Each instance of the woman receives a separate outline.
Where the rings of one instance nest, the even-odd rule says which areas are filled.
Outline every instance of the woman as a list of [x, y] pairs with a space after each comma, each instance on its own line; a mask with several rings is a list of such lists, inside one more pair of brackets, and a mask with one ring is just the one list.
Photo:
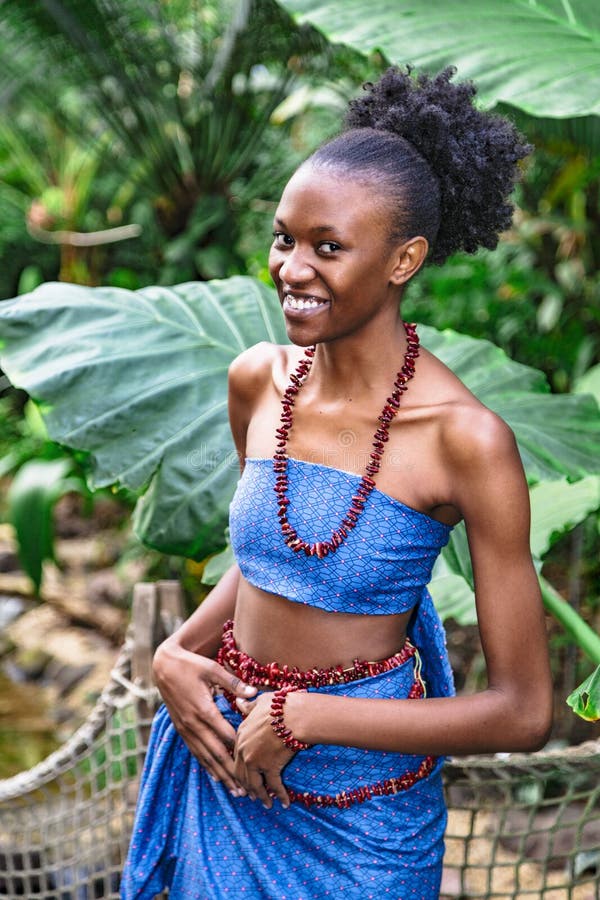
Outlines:
[[[405, 286], [426, 261], [441, 262], [454, 250], [494, 247], [513, 210], [508, 202], [519, 160], [529, 151], [509, 122], [474, 109], [472, 85], [451, 83], [451, 69], [432, 79], [391, 69], [351, 105], [345, 133], [319, 149], [289, 180], [276, 212], [269, 269], [279, 294], [291, 346], [258, 345], [243, 353], [230, 368], [230, 421], [243, 472], [231, 508], [231, 534], [237, 562], [192, 617], [157, 652], [154, 672], [166, 705], [157, 713], [123, 885], [123, 898], [151, 898], [167, 884], [174, 898], [264, 897], [295, 900], [335, 896], [431, 899], [439, 895], [445, 819], [440, 770], [443, 755], [539, 749], [549, 737], [551, 690], [543, 613], [530, 553], [527, 487], [511, 430], [472, 395], [442, 363], [420, 347], [415, 329], [401, 320], [400, 305]], [[455, 697], [441, 627], [426, 588], [436, 556], [461, 518], [467, 527], [488, 685], [472, 697]]]

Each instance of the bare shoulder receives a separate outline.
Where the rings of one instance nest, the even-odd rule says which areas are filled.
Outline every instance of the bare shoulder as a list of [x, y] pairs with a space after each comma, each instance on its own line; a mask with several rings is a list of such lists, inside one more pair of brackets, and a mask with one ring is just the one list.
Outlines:
[[481, 402], [458, 378], [447, 366], [431, 354], [427, 354], [427, 389], [430, 396], [434, 396], [439, 414], [440, 434], [444, 451], [448, 459], [456, 465], [471, 467], [482, 462], [496, 462], [502, 458], [513, 457], [518, 453], [515, 438], [511, 428], [504, 420]]
[[245, 350], [235, 358], [229, 366], [228, 375], [229, 393], [236, 399], [247, 402], [258, 397], [272, 381], [281, 365], [286, 353], [285, 347], [269, 343], [265, 341], [257, 344]]
[[443, 418], [442, 437], [444, 448], [450, 460], [459, 468], [465, 467], [472, 471], [497, 465], [503, 461], [508, 462], [518, 459], [518, 451], [513, 431], [503, 419], [467, 392], [466, 396], [457, 398], [454, 402], [447, 404]]
[[525, 508], [527, 489], [521, 459], [514, 434], [508, 424], [498, 415], [486, 406], [437, 358], [425, 352], [422, 371], [423, 375], [417, 402], [426, 413], [423, 417], [435, 423], [438, 487], [438, 494], [466, 520], [476, 521], [483, 516], [492, 517], [501, 507]]

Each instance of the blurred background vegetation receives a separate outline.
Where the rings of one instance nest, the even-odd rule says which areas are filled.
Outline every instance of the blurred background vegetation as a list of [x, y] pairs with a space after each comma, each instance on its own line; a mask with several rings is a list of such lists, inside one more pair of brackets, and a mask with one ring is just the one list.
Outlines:
[[[265, 277], [272, 208], [293, 168], [318, 143], [337, 129], [344, 104], [366, 78], [375, 77], [389, 62], [382, 53], [364, 54], [329, 42], [309, 25], [297, 26], [276, 2], [237, 0], [146, 2], [139, 0], [20, 4], [7, 0], [0, 25], [2, 53], [0, 147], [0, 298], [8, 298], [52, 279], [133, 288], [246, 273]], [[531, 117], [514, 108], [510, 112], [535, 143], [537, 150], [525, 167], [514, 225], [497, 252], [455, 257], [444, 269], [429, 268], [412, 288], [409, 309], [421, 321], [491, 339], [519, 359], [545, 371], [554, 390], [565, 391], [598, 360], [600, 343], [600, 160], [597, 127], [588, 125], [591, 117], [553, 120]], [[587, 128], [567, 127], [585, 120]]]
[[[0, 22], [0, 301], [52, 280], [130, 288], [250, 274], [268, 282], [266, 265], [273, 211], [284, 183], [297, 165], [317, 144], [337, 130], [344, 107], [363, 81], [375, 78], [390, 62], [384, 51], [329, 42], [321, 31], [292, 19], [285, 7], [303, 5], [269, 0], [44, 0], [28, 3], [4, 0]], [[499, 103], [499, 108], [513, 116], [537, 149], [523, 169], [514, 223], [496, 251], [454, 256], [443, 268], [426, 268], [406, 295], [406, 316], [441, 329], [448, 327], [496, 343], [515, 359], [544, 371], [553, 392], [600, 391], [600, 135], [597, 115], [551, 117]], [[93, 510], [94, 501], [85, 487], [86, 454], [66, 451], [48, 439], [36, 407], [0, 373], [0, 476], [8, 488], [25, 461], [69, 462], [53, 468], [50, 488], [38, 470], [33, 490], [43, 494], [46, 512], [42, 530], [31, 539], [46, 546], [56, 499], [79, 485], [84, 508]], [[553, 548], [545, 563], [554, 583], [597, 631], [600, 614], [598, 516], [594, 512]], [[153, 555], [149, 569], [156, 575], [182, 577], [196, 601], [204, 593], [197, 579], [203, 568], [188, 561]], [[563, 664], [565, 693], [581, 678], [575, 649], [559, 634], [555, 642], [565, 644]], [[113, 496], [127, 514], [137, 498], [123, 491]], [[0, 516], [9, 516], [6, 500], [0, 504]]]

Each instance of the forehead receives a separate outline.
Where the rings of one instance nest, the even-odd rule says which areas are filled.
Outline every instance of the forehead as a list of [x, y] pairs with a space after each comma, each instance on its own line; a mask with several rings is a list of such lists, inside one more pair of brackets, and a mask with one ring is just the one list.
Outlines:
[[359, 180], [350, 173], [338, 172], [306, 164], [293, 175], [284, 190], [276, 212], [276, 218], [290, 226], [321, 229], [327, 226], [343, 232], [379, 226], [383, 231], [387, 224], [389, 212], [381, 192], [373, 182]]

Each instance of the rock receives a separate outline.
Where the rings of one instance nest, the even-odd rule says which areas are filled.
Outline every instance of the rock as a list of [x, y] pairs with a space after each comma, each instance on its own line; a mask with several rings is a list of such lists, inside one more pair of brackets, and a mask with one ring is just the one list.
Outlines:
[[3, 548], [0, 548], [0, 572], [11, 572], [20, 570], [20, 562], [17, 553], [11, 550]]
[[47, 667], [45, 674], [46, 680], [51, 682], [56, 689], [60, 698], [64, 698], [67, 695], [85, 678], [93, 671], [94, 665], [89, 663], [85, 664], [73, 665], [62, 663], [53, 659]]
[[100, 570], [89, 576], [87, 582], [86, 599], [90, 605], [106, 604], [123, 608], [127, 606], [128, 592], [128, 588], [122, 581], [113, 568], [109, 568]]
[[105, 530], [118, 527], [130, 517], [130, 510], [118, 501], [108, 496], [96, 496], [93, 501], [93, 507], [88, 513], [85, 499], [77, 493], [69, 493], [61, 497], [57, 502], [54, 509], [54, 515], [55, 531], [58, 537], [67, 538], [87, 536], [96, 533], [100, 530]]
[[3, 658], [14, 651], [15, 647], [14, 642], [10, 640], [4, 632], [0, 631], [0, 659]]
[[27, 607], [26, 603], [22, 597], [0, 594], [0, 632], [3, 629], [24, 612]]
[[32, 583], [28, 576], [21, 572], [10, 572], [6, 573], [0, 573], [0, 595], [9, 595], [29, 598], [33, 596], [33, 588]]
[[565, 807], [561, 804], [541, 809], [532, 817], [528, 810], [516, 808], [509, 810], [505, 818], [500, 843], [515, 853], [524, 852], [527, 858], [547, 864], [552, 869], [563, 869], [576, 846], [580, 851], [597, 851], [600, 846], [600, 820], [586, 817], [586, 804], [579, 802], [574, 802]]
[[123, 539], [119, 533], [110, 533], [106, 532], [101, 535], [82, 537], [74, 537], [67, 539], [55, 539], [55, 555], [60, 567], [76, 574], [84, 573], [113, 565], [117, 560], [121, 551]]
[[454, 869], [444, 868], [442, 875], [440, 900], [450, 900], [450, 898], [461, 898], [465, 896], [461, 886], [461, 879], [458, 871]]
[[18, 680], [34, 681], [39, 679], [44, 673], [52, 657], [41, 647], [20, 648], [12, 655], [11, 662], [21, 676]]
[[51, 688], [55, 703], [62, 697], [69, 697], [65, 705], [77, 712], [80, 718], [88, 712], [93, 702], [108, 682], [118, 651], [110, 641], [94, 630], [73, 625], [65, 615], [47, 603], [30, 610], [9, 626], [7, 632], [9, 639], [22, 648], [41, 648], [53, 658], [44, 674], [44, 681], [47, 686], [51, 676], [64, 669], [59, 681], [52, 683]]
[[107, 637], [116, 645], [120, 644], [124, 635], [128, 616], [126, 611], [104, 603], [90, 603], [87, 598], [87, 586], [90, 575], [70, 573], [67, 578], [53, 563], [47, 562], [44, 566], [44, 580], [41, 593], [42, 599], [68, 617], [76, 625], [83, 625], [97, 630]]

